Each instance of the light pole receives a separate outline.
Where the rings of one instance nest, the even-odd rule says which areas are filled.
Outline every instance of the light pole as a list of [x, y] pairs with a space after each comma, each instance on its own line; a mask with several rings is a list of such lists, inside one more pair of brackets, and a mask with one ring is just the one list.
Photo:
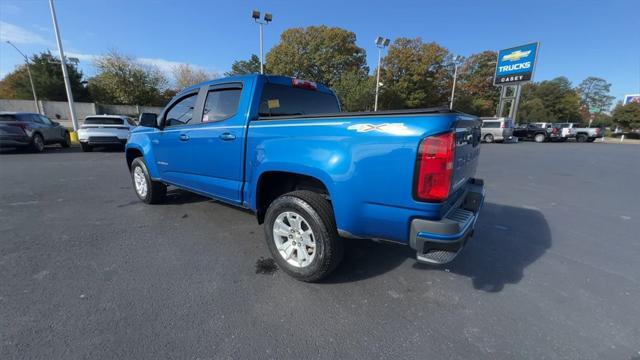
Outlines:
[[453, 59], [454, 72], [452, 89], [450, 103], [450, 110], [452, 110], [454, 101], [455, 90], [457, 78], [457, 74], [458, 66], [459, 56], [455, 56]]
[[78, 131], [78, 124], [75, 112], [75, 109], [72, 91], [71, 87], [62, 44], [59, 28], [57, 21], [53, 0], [49, 0], [50, 9], [55, 33], [60, 56], [63, 75], [66, 91], [70, 113], [74, 131], [73, 137], [78, 136], [74, 134]]
[[26, 64], [28, 75], [30, 82], [31, 87], [34, 101], [37, 112], [41, 114], [41, 112], [36, 93], [32, 77], [30, 70], [30, 66], [28, 57], [23, 53], [12, 43], [8, 40], [6, 42], [12, 46], [16, 51], [22, 55]]
[[389, 39], [378, 36], [375, 40], [376, 47], [378, 48], [378, 61], [377, 68], [376, 83], [375, 96], [374, 107], [374, 111], [377, 111], [378, 105], [379, 90], [380, 82], [381, 53], [383, 49], [389, 45], [390, 41]]
[[263, 26], [267, 24], [272, 21], [272, 13], [265, 13], [264, 16], [263, 21], [260, 20], [260, 11], [254, 10], [252, 12], [252, 17], [257, 24], [259, 24], [260, 32], [260, 73], [264, 75], [264, 63], [263, 40]]

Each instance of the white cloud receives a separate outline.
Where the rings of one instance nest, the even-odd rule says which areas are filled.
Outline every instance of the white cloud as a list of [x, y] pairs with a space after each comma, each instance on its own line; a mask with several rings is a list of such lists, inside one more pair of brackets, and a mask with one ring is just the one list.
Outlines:
[[[147, 58], [141, 57], [134, 60], [145, 65], [155, 66], [170, 79], [173, 79], [173, 69], [178, 66], [183, 65], [188, 65], [195, 69], [206, 71], [212, 74], [212, 78], [218, 76], [216, 72], [201, 66], [177, 61], [168, 60], [160, 58]], [[66, 57], [69, 58], [74, 57], [84, 62], [91, 62], [102, 55], [89, 54], [74, 52], [66, 52]]]
[[9, 41], [16, 44], [35, 44], [49, 46], [51, 45], [51, 42], [45, 39], [40, 35], [19, 26], [2, 21], [0, 21], [0, 40], [4, 42]]
[[[157, 66], [160, 71], [167, 73], [171, 73], [174, 68], [185, 63], [158, 58], [137, 58], [136, 60], [141, 63], [147, 65]], [[193, 65], [189, 65], [195, 68], [200, 68], [199, 66]]]

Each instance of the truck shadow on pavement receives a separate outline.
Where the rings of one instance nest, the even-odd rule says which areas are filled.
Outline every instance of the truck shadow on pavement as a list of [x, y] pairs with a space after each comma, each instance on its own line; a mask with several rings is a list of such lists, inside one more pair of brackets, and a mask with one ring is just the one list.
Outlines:
[[[434, 271], [446, 271], [470, 278], [475, 289], [489, 292], [500, 292], [506, 284], [516, 284], [522, 280], [525, 268], [540, 258], [551, 245], [552, 239], [549, 227], [542, 213], [536, 210], [489, 203], [485, 203], [476, 227], [475, 235], [455, 260], [449, 264], [434, 266], [414, 263], [413, 268], [424, 272], [424, 282], [428, 281], [428, 273]], [[407, 261], [415, 261], [415, 251], [407, 246], [377, 243], [366, 240], [354, 240], [346, 239], [345, 258], [340, 267], [324, 282], [329, 283], [340, 283], [364, 280], [390, 271]]]

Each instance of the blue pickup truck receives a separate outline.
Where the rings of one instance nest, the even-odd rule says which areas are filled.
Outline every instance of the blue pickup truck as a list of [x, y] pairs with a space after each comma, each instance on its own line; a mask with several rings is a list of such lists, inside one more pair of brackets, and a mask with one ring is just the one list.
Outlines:
[[332, 90], [316, 83], [282, 76], [248, 75], [214, 80], [187, 88], [174, 97], [160, 115], [142, 113], [139, 126], [133, 130], [126, 146], [126, 159], [137, 196], [149, 205], [163, 201], [168, 184], [253, 211], [264, 226], [268, 248], [281, 268], [296, 279], [315, 282], [329, 274], [340, 262], [343, 252], [343, 242], [350, 238], [381, 240], [409, 245], [416, 250], [418, 262], [441, 264], [452, 260], [472, 235], [484, 198], [483, 181], [474, 177], [479, 155], [481, 122], [474, 117], [442, 108], [350, 113], [341, 112], [339, 101]]

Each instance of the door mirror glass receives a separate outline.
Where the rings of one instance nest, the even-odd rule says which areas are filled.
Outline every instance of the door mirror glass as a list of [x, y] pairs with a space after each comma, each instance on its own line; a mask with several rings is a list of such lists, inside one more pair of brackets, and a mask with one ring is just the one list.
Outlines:
[[138, 121], [139, 126], [156, 128], [158, 127], [157, 120], [157, 114], [151, 113], [141, 113], [139, 117], [139, 123]]

